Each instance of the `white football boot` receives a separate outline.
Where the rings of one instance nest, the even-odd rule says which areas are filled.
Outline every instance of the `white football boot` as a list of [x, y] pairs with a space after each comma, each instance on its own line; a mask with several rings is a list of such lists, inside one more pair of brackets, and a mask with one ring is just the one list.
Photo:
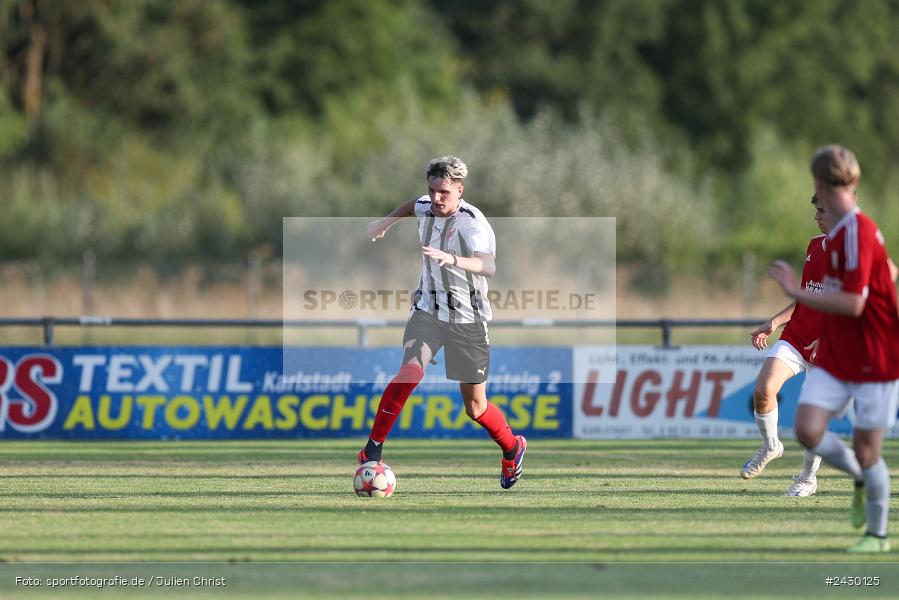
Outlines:
[[784, 494], [784, 496], [793, 497], [807, 497], [817, 492], [817, 480], [815, 476], [805, 479], [798, 476], [794, 476], [792, 485], [790, 487]]
[[744, 465], [741, 472], [742, 479], [751, 479], [759, 475], [764, 469], [769, 462], [782, 456], [784, 451], [784, 445], [778, 440], [777, 445], [772, 449], [768, 449], [765, 443]]

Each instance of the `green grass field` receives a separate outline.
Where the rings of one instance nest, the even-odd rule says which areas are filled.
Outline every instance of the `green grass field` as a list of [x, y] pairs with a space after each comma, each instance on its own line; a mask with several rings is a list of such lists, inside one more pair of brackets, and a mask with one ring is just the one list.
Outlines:
[[[398, 492], [390, 499], [357, 498], [352, 492], [353, 463], [360, 441], [111, 442], [3, 442], [0, 446], [0, 592], [10, 592], [10, 580], [21, 573], [106, 571], [126, 562], [153, 562], [126, 567], [135, 572], [158, 570], [160, 562], [191, 564], [166, 567], [193, 576], [225, 569], [241, 574], [228, 592], [254, 589], [287, 596], [300, 584], [307, 597], [364, 597], [366, 582], [388, 579], [395, 597], [473, 597], [488, 584], [500, 586], [488, 598], [515, 589], [532, 597], [590, 597], [599, 585], [606, 595], [633, 596], [637, 588], [650, 595], [678, 597], [679, 585], [693, 586], [687, 597], [720, 597], [716, 588], [763, 597], [802, 576], [793, 596], [864, 593], [866, 597], [899, 596], [898, 553], [859, 559], [844, 552], [860, 536], [847, 522], [851, 483], [826, 465], [819, 476], [819, 493], [806, 499], [781, 497], [801, 462], [800, 448], [791, 442], [785, 455], [751, 483], [739, 479], [739, 467], [757, 447], [756, 440], [659, 441], [534, 441], [529, 445], [524, 478], [509, 492], [498, 486], [498, 453], [490, 441], [392, 440], [384, 456], [398, 474]], [[825, 588], [824, 576], [883, 575], [879, 587]], [[899, 440], [890, 440], [884, 453], [895, 480], [899, 475]], [[95, 563], [79, 566], [27, 564], [59, 561]], [[758, 585], [760, 572], [772, 577], [771, 590]], [[344, 565], [346, 561], [384, 561], [384, 565]], [[214, 595], [215, 590], [194, 588], [190, 593]], [[366, 578], [348, 577], [353, 572], [367, 572]], [[24, 595], [47, 593], [14, 589]]]

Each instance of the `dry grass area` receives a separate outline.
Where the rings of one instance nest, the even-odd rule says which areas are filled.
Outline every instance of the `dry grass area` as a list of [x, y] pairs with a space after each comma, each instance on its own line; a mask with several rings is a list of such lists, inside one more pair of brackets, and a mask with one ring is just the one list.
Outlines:
[[[281, 318], [280, 269], [273, 265], [265, 267], [262, 278], [267, 284], [252, 286], [248, 268], [237, 266], [217, 269], [213, 272], [197, 267], [185, 268], [175, 275], [163, 276], [149, 266], [136, 266], [130, 269], [118, 269], [115, 277], [99, 278], [90, 294], [86, 289], [80, 273], [47, 275], [32, 267], [15, 264], [3, 266], [0, 271], [4, 284], [0, 292], [3, 316], [16, 317], [51, 315], [68, 316], [88, 314], [124, 317], [170, 318], [247, 317], [251, 316]], [[277, 287], [270, 284], [278, 276]]]
[[[161, 275], [149, 266], [120, 269], [114, 277], [98, 278], [91, 293], [87, 292], [80, 273], [47, 275], [34, 266], [18, 264], [2, 265], [0, 272], [4, 284], [0, 290], [3, 317], [79, 316], [84, 314], [136, 318], [282, 318], [281, 265], [273, 262], [262, 267], [252, 275], [247, 267], [238, 265], [212, 268], [190, 267], [170, 275]], [[754, 301], [748, 303], [739, 290], [724, 289], [707, 279], [685, 278], [675, 281], [668, 294], [661, 297], [649, 297], [627, 290], [623, 274], [618, 274], [617, 315], [619, 319], [694, 318], [739, 318], [768, 316], [783, 307], [786, 301], [772, 282], [761, 279], [757, 284]], [[131, 331], [95, 329], [88, 331], [59, 328], [57, 332], [57, 343], [131, 343], [138, 344], [169, 343], [281, 343], [280, 331], [189, 331], [172, 329]], [[526, 335], [508, 329], [493, 332], [497, 344], [570, 342], [571, 333]], [[356, 332], [351, 330], [310, 330], [304, 339], [307, 343], [356, 344]], [[685, 332], [678, 343], [743, 343], [744, 331], [717, 333], [701, 332], [698, 337]], [[33, 329], [7, 328], [0, 330], [4, 344], [40, 343], [40, 332]], [[619, 332], [619, 343], [657, 343], [658, 332]], [[394, 330], [371, 330], [371, 344], [376, 345], [396, 343]], [[608, 341], [608, 334], [578, 331], [578, 343], [603, 343]]]

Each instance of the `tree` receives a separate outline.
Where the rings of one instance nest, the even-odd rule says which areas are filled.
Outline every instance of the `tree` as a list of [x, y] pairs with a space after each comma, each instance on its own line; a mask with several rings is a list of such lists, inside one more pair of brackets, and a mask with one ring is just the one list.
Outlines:
[[330, 102], [347, 102], [355, 95], [363, 94], [370, 101], [389, 103], [407, 87], [417, 96], [431, 103], [441, 103], [455, 95], [456, 70], [452, 35], [416, 0], [307, 0], [301, 1], [275, 0], [261, 4], [252, 0], [233, 0], [243, 8], [256, 55], [253, 70], [257, 78], [257, 90], [269, 111], [276, 115], [296, 113], [319, 117], [325, 113]]
[[886, 172], [899, 166], [899, 15], [899, 2], [888, 0], [857, 2], [849, 0], [823, 0], [813, 3], [773, 0], [678, 0], [669, 7], [669, 20], [664, 39], [646, 55], [658, 75], [665, 79], [665, 117], [688, 133], [698, 151], [712, 164], [725, 169], [742, 169], [756, 133], [773, 128], [782, 138], [815, 146], [838, 141], [855, 149], [867, 171], [866, 179], [876, 189], [884, 188]]
[[554, 107], [573, 120], [584, 103], [596, 114], [610, 108], [622, 113], [655, 114], [661, 92], [660, 81], [642, 56], [644, 46], [657, 42], [664, 34], [667, 1], [647, 2], [636, 0], [559, 0], [550, 3], [539, 0], [430, 0], [431, 7], [445, 18], [459, 39], [459, 47], [465, 58], [463, 76], [485, 94], [509, 96], [520, 116], [531, 117], [543, 106]]
[[[22, 0], [4, 3], [3, 39], [7, 40], [3, 55], [11, 74], [5, 83], [15, 109], [24, 114], [29, 124], [32, 156], [38, 160], [73, 159], [77, 154], [96, 155], [123, 130], [139, 130], [165, 142], [197, 135], [227, 134], [230, 125], [252, 111], [252, 100], [247, 93], [249, 77], [248, 54], [239, 17], [224, 0], [186, 0], [175, 5], [164, 0], [112, 0], [105, 2], [52, 2], [45, 0]], [[71, 152], [65, 152], [66, 147], [75, 145]]]

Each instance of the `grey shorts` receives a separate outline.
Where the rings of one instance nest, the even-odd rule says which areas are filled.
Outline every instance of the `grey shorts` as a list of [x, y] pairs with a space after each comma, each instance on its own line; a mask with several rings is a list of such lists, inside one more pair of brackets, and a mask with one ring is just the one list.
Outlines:
[[446, 378], [460, 382], [476, 384], [486, 382], [489, 372], [489, 340], [486, 323], [482, 322], [472, 323], [450, 323], [441, 321], [425, 311], [414, 310], [407, 323], [404, 334], [403, 345], [412, 340], [420, 341], [428, 345], [434, 355], [444, 346]]

